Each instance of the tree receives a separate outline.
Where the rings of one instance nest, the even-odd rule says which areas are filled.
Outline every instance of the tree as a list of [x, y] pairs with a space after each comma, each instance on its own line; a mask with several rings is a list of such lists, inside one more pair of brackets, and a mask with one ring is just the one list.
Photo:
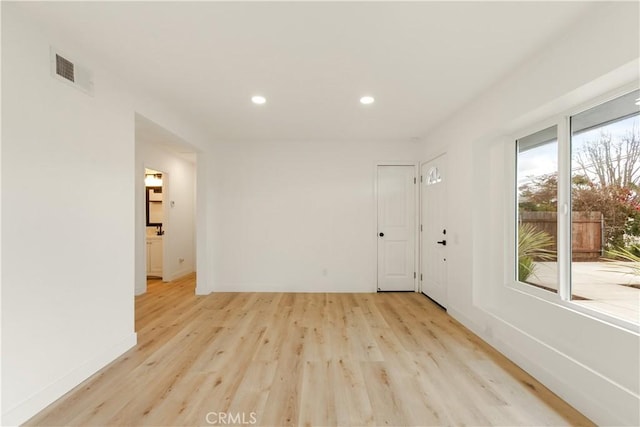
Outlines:
[[557, 211], [557, 173], [551, 174], [531, 177], [529, 182], [519, 187], [519, 193], [520, 199], [519, 208], [525, 211]]
[[574, 210], [591, 211], [597, 210], [603, 213], [605, 221], [605, 241], [610, 248], [624, 248], [624, 235], [638, 235], [638, 222], [640, 218], [640, 199], [639, 195], [640, 171], [640, 140], [637, 121], [623, 136], [613, 138], [611, 132], [601, 131], [597, 139], [587, 141], [576, 152], [573, 159], [578, 171], [572, 178], [572, 201]]
[[640, 202], [637, 191], [637, 186], [632, 186], [621, 187], [617, 185], [607, 185], [603, 186], [595, 184], [590, 188], [574, 185], [572, 191], [572, 207], [574, 211], [598, 211], [603, 214], [605, 226], [604, 235], [607, 246], [611, 248], [620, 248], [625, 246], [624, 238], [625, 234], [634, 234], [638, 231], [629, 227], [640, 219]]
[[[601, 132], [597, 139], [587, 141], [574, 155], [573, 162], [577, 165], [572, 176], [572, 211], [582, 211], [600, 212], [604, 215], [605, 228], [604, 233], [605, 243], [608, 248], [622, 248], [629, 245], [624, 238], [630, 236], [640, 236], [640, 140], [637, 123], [623, 137], [613, 138], [611, 133]], [[527, 183], [519, 187], [520, 198], [519, 209], [526, 211], [557, 211], [557, 174], [550, 174], [531, 178]]]
[[611, 132], [601, 131], [598, 139], [588, 141], [574, 154], [574, 161], [582, 175], [603, 188], [611, 186], [622, 188], [637, 185], [640, 180], [640, 140], [637, 122], [621, 138], [612, 138]]

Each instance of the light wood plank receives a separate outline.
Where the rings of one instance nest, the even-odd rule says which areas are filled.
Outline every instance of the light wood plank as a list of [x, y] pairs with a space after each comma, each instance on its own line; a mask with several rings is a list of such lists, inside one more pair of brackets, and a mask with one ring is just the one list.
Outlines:
[[139, 344], [30, 420], [26, 425], [110, 425], [162, 426], [207, 425], [207, 414], [221, 413], [236, 417], [233, 422], [257, 420], [257, 425], [272, 426], [476, 425], [593, 425], [591, 422], [424, 297], [416, 293], [344, 294], [218, 293], [203, 297], [194, 295], [195, 277], [191, 275], [169, 283], [150, 280], [147, 293], [136, 298], [136, 326]]

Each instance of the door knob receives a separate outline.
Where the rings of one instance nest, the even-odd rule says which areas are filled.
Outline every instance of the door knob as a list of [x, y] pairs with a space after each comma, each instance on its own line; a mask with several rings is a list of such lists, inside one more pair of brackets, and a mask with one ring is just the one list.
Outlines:
[[382, 233], [381, 231], [379, 234], [380, 237], [383, 237], [384, 235], [383, 231]]
[[446, 246], [447, 243], [446, 240], [441, 240], [443, 241], [437, 241], [437, 244], [442, 244], [440, 245]]

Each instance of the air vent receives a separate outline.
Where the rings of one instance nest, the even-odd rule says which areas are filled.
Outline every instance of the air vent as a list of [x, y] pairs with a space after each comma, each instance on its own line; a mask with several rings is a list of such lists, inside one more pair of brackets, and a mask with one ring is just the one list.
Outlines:
[[56, 74], [72, 82], [75, 82], [74, 73], [74, 64], [68, 60], [57, 54], [56, 55]]
[[89, 95], [93, 95], [93, 85], [92, 72], [88, 69], [79, 64], [67, 55], [52, 47], [51, 48], [51, 72], [53, 77], [74, 87]]

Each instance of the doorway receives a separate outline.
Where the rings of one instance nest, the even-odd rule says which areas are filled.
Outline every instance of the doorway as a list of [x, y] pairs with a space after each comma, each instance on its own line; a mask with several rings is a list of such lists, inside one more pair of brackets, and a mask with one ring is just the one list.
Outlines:
[[[136, 205], [135, 248], [135, 295], [141, 295], [147, 291], [147, 276], [159, 276], [167, 283], [195, 272], [197, 250], [202, 247], [203, 233], [196, 233], [196, 225], [203, 217], [204, 210], [198, 211], [196, 201], [201, 205], [206, 199], [206, 195], [196, 198], [196, 191], [202, 192], [206, 185], [206, 180], [196, 180], [197, 166], [196, 151], [189, 144], [159, 125], [136, 113], [135, 123], [136, 175], [135, 183]], [[157, 240], [156, 247], [147, 237]], [[150, 191], [148, 187], [161, 187]], [[205, 288], [198, 279], [198, 285]]]
[[415, 264], [416, 204], [415, 185], [416, 181], [414, 165], [377, 165], [377, 284], [378, 291], [414, 291], [416, 274]]
[[163, 268], [164, 264], [164, 226], [166, 229], [167, 217], [165, 210], [167, 197], [166, 186], [166, 173], [153, 169], [145, 168], [144, 182], [145, 188], [145, 220], [146, 230], [145, 234], [146, 252], [146, 275], [147, 279], [156, 279], [165, 277]]
[[421, 292], [446, 309], [447, 305], [447, 268], [446, 264], [447, 250], [446, 201], [446, 153], [430, 161], [423, 163], [420, 169], [420, 198], [421, 202], [420, 211], [420, 252]]

